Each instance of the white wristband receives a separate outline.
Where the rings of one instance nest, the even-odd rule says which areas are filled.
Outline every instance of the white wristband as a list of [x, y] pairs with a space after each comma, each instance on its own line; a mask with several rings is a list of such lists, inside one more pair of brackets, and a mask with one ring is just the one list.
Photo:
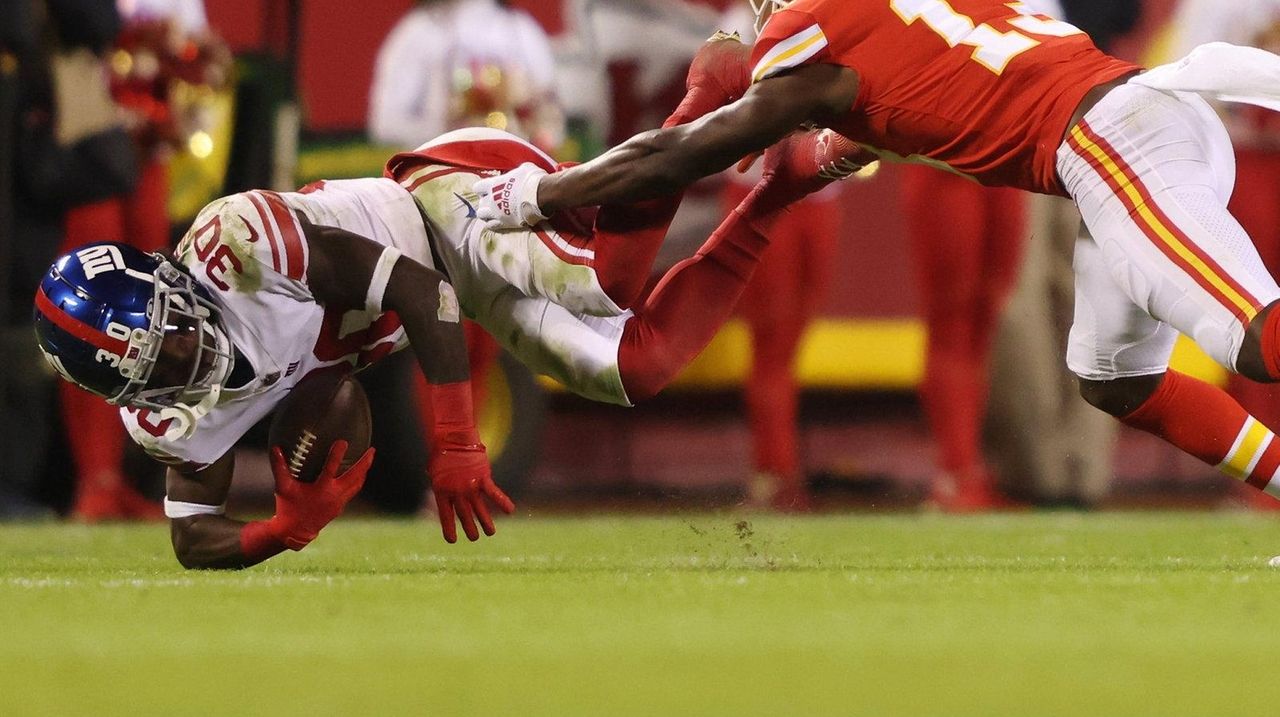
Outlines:
[[387, 247], [380, 256], [374, 269], [366, 298], [366, 312], [373, 314], [383, 313], [383, 299], [395, 264], [402, 254], [399, 250], [393, 247]]
[[166, 496], [163, 501], [164, 512], [167, 518], [174, 519], [190, 517], [201, 515], [221, 515], [225, 513], [225, 505], [209, 505], [176, 501], [172, 501]]

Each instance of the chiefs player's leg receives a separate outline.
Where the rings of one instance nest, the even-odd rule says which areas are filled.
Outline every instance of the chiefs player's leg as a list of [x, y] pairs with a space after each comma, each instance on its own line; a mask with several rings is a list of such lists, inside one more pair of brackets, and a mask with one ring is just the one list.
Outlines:
[[1271, 478], [1280, 468], [1280, 444], [1269, 429], [1253, 417], [1222, 389], [1168, 368], [1168, 357], [1177, 338], [1177, 330], [1150, 317], [1144, 309], [1130, 301], [1125, 290], [1111, 275], [1106, 256], [1096, 245], [1083, 241], [1077, 245], [1075, 264], [1077, 273], [1076, 314], [1068, 349], [1069, 366], [1080, 378], [1081, 393], [1087, 401], [1130, 426], [1152, 434], [1253, 487], [1272, 492]]
[[[1276, 313], [1264, 310], [1280, 298], [1280, 289], [1265, 270], [1246, 233], [1226, 209], [1235, 173], [1226, 132], [1206, 104], [1135, 87], [1122, 87], [1093, 108], [1059, 153], [1059, 170], [1099, 247], [1092, 274], [1108, 273], [1118, 293], [1134, 306], [1128, 312], [1141, 311], [1189, 336], [1224, 366], [1257, 378], [1268, 378], [1268, 325]], [[1114, 370], [1114, 377], [1083, 375], [1082, 393], [1091, 403], [1132, 425], [1162, 437], [1190, 453], [1259, 488], [1267, 488], [1280, 463], [1280, 447], [1270, 432], [1221, 390], [1173, 372], [1140, 371], [1131, 365]], [[1096, 280], [1091, 291], [1080, 289], [1093, 303], [1098, 325], [1107, 326], [1116, 300], [1103, 302]], [[1087, 364], [1076, 348], [1073, 370]]]
[[[797, 511], [807, 510], [810, 503], [800, 459], [798, 420], [799, 391], [795, 374], [797, 353], [804, 333], [827, 284], [836, 235], [840, 227], [838, 208], [826, 198], [809, 198], [780, 225], [737, 306], [751, 333], [751, 366], [743, 392], [751, 434], [755, 474], [749, 487], [749, 496], [753, 504]], [[744, 191], [725, 195], [735, 206], [746, 196]]]
[[[912, 167], [904, 175], [904, 202], [926, 329], [925, 375], [919, 390], [926, 417], [938, 449], [941, 472], [934, 492], [939, 496], [979, 489], [984, 471], [979, 439], [984, 401], [986, 344], [991, 340], [983, 335], [983, 326], [991, 326], [985, 317], [984, 296], [987, 221], [983, 187], [928, 167]], [[945, 229], [935, 217], [946, 217]]]
[[1265, 336], [1263, 310], [1280, 297], [1280, 289], [1263, 265], [1249, 237], [1226, 208], [1234, 180], [1234, 162], [1227, 133], [1209, 107], [1197, 98], [1184, 99], [1140, 87], [1124, 86], [1105, 97], [1071, 133], [1068, 143], [1059, 151], [1059, 170], [1120, 286], [1132, 301], [1193, 339], [1222, 365], [1256, 379], [1268, 377], [1262, 347]]

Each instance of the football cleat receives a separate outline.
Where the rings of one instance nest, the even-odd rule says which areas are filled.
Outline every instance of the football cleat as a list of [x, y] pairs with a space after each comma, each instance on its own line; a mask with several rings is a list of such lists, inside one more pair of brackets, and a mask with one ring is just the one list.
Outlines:
[[992, 477], [984, 473], [977, 475], [957, 475], [943, 474], [936, 476], [930, 487], [930, 492], [923, 506], [928, 510], [936, 510], [947, 513], [960, 514], [1015, 510], [1025, 507], [1020, 503], [1004, 495], [995, 485]]
[[[62, 377], [116, 405], [157, 410], [186, 405], [215, 395], [232, 368], [234, 349], [219, 322], [220, 313], [206, 288], [197, 283], [185, 269], [162, 255], [145, 253], [128, 245], [102, 242], [88, 245], [57, 259], [42, 279], [35, 295], [34, 319], [37, 342], [47, 361]], [[189, 366], [176, 367], [184, 378], [173, 380], [152, 380], [166, 334], [182, 331], [192, 336]]]
[[740, 99], [750, 86], [750, 47], [744, 44], [736, 33], [717, 32], [698, 51], [692, 61], [686, 79], [686, 95], [677, 109], [663, 125], [667, 128], [694, 121], [705, 115]]

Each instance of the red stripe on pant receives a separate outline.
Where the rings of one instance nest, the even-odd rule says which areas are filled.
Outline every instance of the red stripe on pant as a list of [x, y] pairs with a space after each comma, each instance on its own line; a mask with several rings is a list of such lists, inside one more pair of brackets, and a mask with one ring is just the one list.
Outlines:
[[1141, 203], [1135, 203], [1119, 180], [1090, 152], [1073, 136], [1068, 139], [1069, 146], [1097, 172], [1127, 209], [1134, 224], [1172, 263], [1191, 278], [1213, 298], [1231, 311], [1243, 324], [1249, 320], [1245, 312], [1206, 276], [1175, 251], [1150, 223], [1142, 217], [1139, 210], [1144, 207], [1150, 210], [1153, 216], [1218, 279], [1255, 308], [1260, 308], [1256, 299], [1237, 282], [1211, 257], [1200, 248], [1178, 225], [1173, 222], [1154, 199], [1151, 193], [1132, 168], [1109, 143], [1082, 122], [1080, 126], [1082, 131], [1120, 171], [1124, 180], [1138, 193]]

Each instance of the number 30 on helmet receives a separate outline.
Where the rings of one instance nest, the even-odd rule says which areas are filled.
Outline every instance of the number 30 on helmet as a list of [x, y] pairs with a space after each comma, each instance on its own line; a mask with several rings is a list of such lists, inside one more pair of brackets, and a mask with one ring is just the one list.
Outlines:
[[[37, 341], [48, 362], [61, 376], [117, 405], [156, 409], [200, 400], [229, 369], [232, 348], [218, 323], [219, 312], [208, 292], [181, 267], [159, 254], [148, 254], [127, 245], [96, 242], [59, 258], [44, 276], [35, 295], [34, 319]], [[179, 328], [195, 334], [189, 372], [183, 370], [186, 382], [166, 381], [166, 385], [150, 385], [166, 334]]]

